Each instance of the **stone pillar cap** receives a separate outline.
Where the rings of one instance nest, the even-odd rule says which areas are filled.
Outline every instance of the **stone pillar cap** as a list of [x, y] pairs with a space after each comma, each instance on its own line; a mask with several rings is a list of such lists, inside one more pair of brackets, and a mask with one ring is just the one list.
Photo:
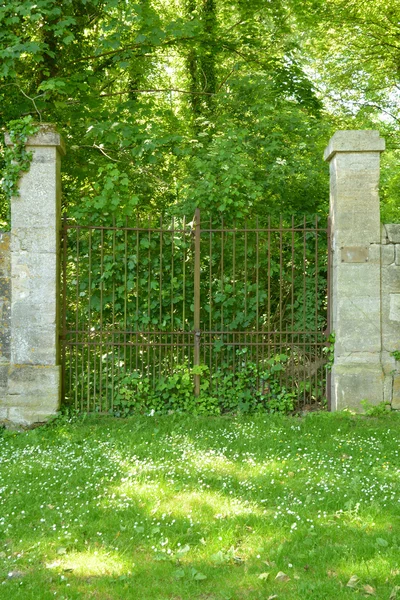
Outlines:
[[381, 152], [385, 150], [385, 140], [381, 138], [378, 131], [374, 130], [345, 130], [341, 131], [337, 131], [332, 137], [324, 153], [324, 161], [330, 161], [337, 152], [349, 153], [368, 152]]
[[[62, 155], [66, 154], [65, 144], [61, 136], [57, 132], [52, 124], [44, 123], [40, 123], [40, 129], [35, 135], [31, 136], [27, 139], [26, 146], [55, 146]], [[7, 132], [5, 135], [5, 143], [8, 147], [13, 145], [10, 136]]]

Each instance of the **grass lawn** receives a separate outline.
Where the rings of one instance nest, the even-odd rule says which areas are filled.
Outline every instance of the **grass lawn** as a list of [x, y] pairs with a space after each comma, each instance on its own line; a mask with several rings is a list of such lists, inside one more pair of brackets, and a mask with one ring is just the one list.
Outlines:
[[400, 414], [389, 414], [378, 418], [322, 413], [300, 418], [280, 418], [268, 415], [242, 418], [145, 417], [122, 420], [104, 418], [69, 424], [65, 422], [23, 433], [0, 432], [0, 598], [8, 600], [88, 599], [181, 600], [298, 599], [400, 598]]

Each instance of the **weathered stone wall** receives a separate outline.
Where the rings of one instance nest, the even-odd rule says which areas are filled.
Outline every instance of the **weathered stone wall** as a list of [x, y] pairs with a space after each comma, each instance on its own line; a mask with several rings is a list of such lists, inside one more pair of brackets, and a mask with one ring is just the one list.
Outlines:
[[330, 163], [330, 202], [331, 236], [330, 327], [335, 335], [334, 360], [331, 377], [331, 406], [334, 411], [349, 408], [358, 411], [362, 410], [362, 401], [366, 400], [373, 404], [379, 404], [383, 399], [383, 388], [384, 380], [381, 362], [381, 305], [380, 282], [381, 278], [380, 255], [380, 216], [379, 193], [380, 155], [386, 144], [377, 131], [341, 131], [334, 134], [325, 152], [325, 159]]
[[[29, 171], [22, 174], [19, 184], [19, 195], [11, 198], [11, 220], [10, 253], [5, 253], [6, 304], [8, 308], [4, 314], [11, 330], [11, 336], [4, 336], [4, 363], [8, 362], [7, 369], [7, 385], [0, 396], [0, 418], [8, 424], [27, 425], [45, 421], [57, 412], [60, 406], [61, 372], [59, 357], [59, 240], [61, 205], [60, 162], [65, 150], [62, 140], [50, 125], [43, 124], [38, 133], [27, 140], [27, 150], [33, 154]], [[8, 135], [4, 138], [7, 145], [13, 145]], [[6, 371], [4, 367], [3, 380]]]
[[385, 401], [391, 402], [392, 408], [400, 409], [400, 362], [393, 357], [392, 353], [396, 351], [400, 352], [400, 224], [387, 224], [382, 226], [381, 247], [381, 262], [382, 266], [381, 285], [382, 309], [382, 365], [385, 379], [384, 394]]
[[7, 395], [8, 372], [11, 354], [11, 265], [10, 242], [10, 232], [0, 232], [0, 419], [4, 417], [1, 406]]

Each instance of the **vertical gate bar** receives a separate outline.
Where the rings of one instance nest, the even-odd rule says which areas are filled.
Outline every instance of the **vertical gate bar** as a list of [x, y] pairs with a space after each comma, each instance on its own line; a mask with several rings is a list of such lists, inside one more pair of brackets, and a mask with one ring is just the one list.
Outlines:
[[318, 375], [319, 371], [318, 363], [319, 357], [319, 348], [318, 343], [319, 339], [318, 328], [318, 282], [319, 267], [318, 246], [318, 219], [316, 214], [315, 219], [315, 285], [315, 346], [314, 350], [315, 362], [315, 398], [318, 403], [319, 397]]
[[[209, 346], [209, 368], [210, 384], [213, 370], [213, 356], [214, 352], [212, 348], [212, 312], [213, 308], [212, 289], [212, 265], [213, 261], [212, 256], [212, 242], [213, 238], [212, 227], [212, 220], [210, 215], [209, 220], [209, 283], [209, 340], [208, 338]], [[215, 356], [216, 361], [217, 356]]]
[[100, 338], [99, 342], [100, 346], [99, 365], [99, 379], [100, 411], [104, 410], [103, 409], [103, 397], [102, 374], [102, 366], [103, 344], [103, 303], [104, 269], [104, 229], [101, 229], [100, 244], [101, 242], [101, 267], [100, 290]]
[[[128, 273], [127, 269], [128, 265], [128, 256], [127, 252], [128, 244], [128, 216], [126, 216], [125, 219], [124, 244], [124, 321], [123, 319], [124, 326], [124, 330], [123, 341], [124, 347], [123, 354], [124, 358], [123, 363], [124, 363], [123, 370], [124, 375], [126, 375], [127, 349], [127, 291], [127, 279]], [[119, 392], [121, 378], [118, 376], [118, 390]]]
[[154, 362], [155, 361], [151, 361], [152, 352], [152, 348], [151, 341], [152, 343], [151, 326], [151, 277], [152, 273], [151, 254], [150, 247], [151, 249], [151, 221], [149, 215], [148, 220], [148, 233], [147, 240], [148, 244], [147, 261], [148, 268], [147, 291], [147, 328], [148, 334], [146, 342], [147, 346], [146, 350], [147, 358], [147, 362], [146, 375], [150, 380], [150, 370], [152, 371], [152, 387], [154, 390], [155, 381], [155, 377], [154, 368], [151, 369], [150, 368], [151, 362], [153, 362], [153, 368], [154, 366]]
[[[78, 411], [78, 402], [80, 412], [83, 412], [83, 390], [80, 394], [78, 383], [80, 380], [80, 375], [79, 371], [80, 367], [79, 363], [81, 363], [84, 349], [83, 344], [79, 355], [79, 323], [80, 303], [79, 288], [80, 266], [80, 241], [79, 234], [80, 230], [78, 226], [75, 231], [76, 233], [76, 252], [77, 256], [76, 279], [76, 303], [75, 332], [75, 403], [75, 407]], [[84, 338], [84, 334], [82, 334], [82, 339]]]
[[[280, 215], [279, 226], [279, 354], [283, 353], [282, 345], [283, 327], [283, 309], [284, 311], [283, 302], [283, 226], [282, 215]], [[283, 375], [283, 371], [280, 371], [279, 374], [280, 383], [282, 386], [282, 382], [285, 378]]]
[[88, 233], [88, 327], [88, 334], [87, 355], [87, 363], [86, 367], [87, 375], [87, 412], [90, 412], [90, 350], [91, 328], [91, 286], [92, 264], [91, 254], [92, 246], [92, 230], [93, 229], [89, 228]]
[[[260, 345], [261, 343], [261, 361], [262, 369], [264, 372], [265, 360], [265, 299], [263, 305], [262, 315], [261, 338]], [[265, 229], [263, 229], [262, 248], [262, 255], [263, 263], [264, 267], [262, 271], [265, 275], [265, 257], [266, 259], [265, 252]], [[265, 388], [265, 382], [263, 379], [262, 383], [261, 392], [264, 396]], [[265, 285], [266, 283], [263, 276], [262, 281], [263, 290], [265, 290]]]
[[[133, 337], [132, 333], [133, 327], [132, 308], [131, 304], [128, 304], [129, 325], [128, 328], [129, 358], [129, 375], [133, 374], [132, 373], [132, 357], [133, 345], [132, 341]], [[132, 277], [133, 269], [133, 263], [131, 259], [130, 252], [133, 232], [129, 229], [127, 237], [128, 245], [128, 255], [129, 259], [128, 263], [129, 271], [129, 278], [131, 287], [129, 291], [132, 292], [133, 286], [133, 281]], [[131, 221], [127, 217], [127, 222], [131, 226]], [[129, 263], [131, 263], [132, 267], [129, 267]], [[131, 298], [129, 302], [132, 302]]]
[[[329, 339], [331, 332], [331, 263], [331, 220], [328, 216], [327, 231], [327, 327], [325, 333], [326, 339], [326, 343], [329, 344]], [[330, 368], [326, 370], [326, 391], [327, 407], [328, 411], [331, 411], [331, 372]]]
[[[140, 370], [139, 369], [139, 295], [140, 291], [139, 284], [139, 255], [140, 251], [139, 246], [139, 232], [137, 229], [136, 234], [136, 292], [135, 321], [135, 351], [136, 371]], [[139, 217], [137, 212], [136, 219], [136, 224], [138, 228], [140, 224]], [[143, 376], [142, 367], [142, 361], [140, 361], [140, 369]]]
[[248, 325], [247, 324], [247, 298], [248, 294], [247, 279], [248, 279], [247, 272], [247, 265], [248, 249], [247, 251], [248, 243], [248, 230], [247, 217], [244, 223], [244, 280], [243, 284], [244, 294], [244, 313], [245, 319], [244, 336], [242, 336], [242, 340], [244, 344], [244, 347], [247, 347], [247, 333], [246, 335]]
[[115, 319], [115, 280], [116, 274], [115, 270], [116, 266], [116, 226], [115, 215], [113, 215], [112, 251], [113, 268], [112, 283], [112, 323], [111, 346], [111, 378], [110, 403], [108, 400], [108, 381], [109, 377], [108, 370], [109, 366], [108, 358], [109, 352], [107, 352], [106, 363], [106, 397], [107, 407], [110, 407], [112, 411], [114, 407], [114, 392], [113, 394], [114, 386], [115, 364], [115, 330], [116, 326]]
[[[160, 219], [160, 246], [159, 269], [159, 321], [158, 330], [161, 331], [163, 326], [162, 325], [162, 281], [163, 259], [163, 219], [161, 214]], [[160, 338], [158, 363], [158, 374], [159, 380], [161, 377], [162, 350], [161, 342], [163, 341], [164, 337], [162, 333], [160, 333]]]
[[[195, 253], [194, 276], [194, 362], [194, 366], [197, 367], [200, 365], [200, 232], [200, 210], [198, 207], [195, 211]], [[200, 375], [196, 372], [194, 375], [194, 393], [197, 398], [200, 394]]]
[[291, 322], [290, 329], [292, 333], [290, 335], [290, 348], [291, 382], [291, 386], [293, 392], [294, 390], [294, 343], [295, 337], [293, 333], [295, 329], [294, 318], [294, 297], [295, 275], [295, 232], [294, 215], [292, 215], [291, 224], [291, 269], [292, 273], [291, 282]]
[[[221, 258], [220, 283], [221, 295], [223, 298], [224, 290], [224, 219], [222, 215], [221, 224], [221, 236], [220, 240], [221, 246]], [[225, 336], [224, 327], [224, 311], [223, 300], [221, 300], [221, 333], [222, 331], [221, 338], [223, 343], [222, 350], [224, 356], [226, 352]]]
[[182, 287], [183, 285], [182, 294], [182, 324], [181, 326], [182, 334], [180, 337], [182, 345], [182, 363], [186, 362], [185, 332], [184, 334], [185, 327], [185, 313], [186, 291], [186, 229], [186, 218], [184, 215], [183, 220], [183, 229], [182, 233], [183, 239], [183, 254], [182, 258], [183, 262], [182, 269]]
[[303, 370], [304, 376], [303, 399], [303, 405], [307, 404], [306, 403], [306, 390], [307, 380], [306, 357], [307, 346], [306, 341], [307, 337], [306, 330], [306, 267], [307, 263], [306, 256], [306, 217], [304, 214], [303, 223], [303, 329], [304, 333], [303, 356], [304, 366]]
[[[233, 222], [232, 243], [233, 246], [232, 251], [232, 275], [233, 293], [233, 297], [236, 298], [236, 226], [237, 228], [236, 221], [236, 217]], [[236, 343], [237, 341], [236, 334], [232, 332], [233, 354], [233, 371], [235, 374], [236, 366], [236, 350], [237, 348]], [[235, 308], [234, 319], [236, 320], [237, 315], [236, 308], [236, 303]], [[233, 328], [237, 330], [237, 327]]]
[[178, 352], [178, 346], [174, 348], [175, 341], [173, 333], [174, 329], [174, 305], [173, 301], [174, 297], [174, 264], [175, 242], [175, 218], [172, 216], [171, 246], [171, 271], [170, 294], [170, 330], [169, 353], [170, 373], [172, 374], [174, 370], [175, 365], [174, 356], [175, 351]]
[[270, 358], [271, 352], [270, 344], [271, 338], [270, 334], [271, 332], [271, 223], [270, 216], [268, 216], [268, 238], [267, 261], [267, 271], [268, 269], [267, 278], [267, 307], [268, 319], [267, 323], [268, 335], [268, 359]]
[[[62, 294], [62, 334], [61, 357], [61, 396], [62, 402], [64, 402], [66, 393], [66, 353], [67, 333], [66, 335], [67, 327], [66, 317], [67, 301], [67, 236], [68, 234], [66, 218], [66, 214], [64, 214], [61, 231], [62, 239]], [[69, 370], [71, 370], [70, 360], [69, 362]]]
[[[256, 317], [255, 330], [258, 331], [259, 329], [259, 218], [257, 215], [256, 220], [256, 280]], [[258, 350], [259, 350], [258, 345], [252, 345], [251, 360], [254, 361], [254, 354], [255, 352], [255, 361], [257, 365], [259, 361]], [[254, 347], [254, 353], [253, 351]]]

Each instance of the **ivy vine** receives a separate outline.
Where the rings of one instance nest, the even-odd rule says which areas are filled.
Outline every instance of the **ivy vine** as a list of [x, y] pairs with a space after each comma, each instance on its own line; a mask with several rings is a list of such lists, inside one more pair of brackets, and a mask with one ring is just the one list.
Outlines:
[[22, 173], [29, 170], [32, 157], [32, 152], [26, 151], [26, 143], [29, 137], [35, 134], [39, 131], [39, 125], [34, 122], [33, 117], [29, 115], [17, 120], [9, 121], [7, 129], [13, 146], [7, 146], [4, 153], [5, 165], [1, 182], [1, 186], [5, 195], [9, 205], [11, 197], [19, 196], [19, 191], [18, 184]]

